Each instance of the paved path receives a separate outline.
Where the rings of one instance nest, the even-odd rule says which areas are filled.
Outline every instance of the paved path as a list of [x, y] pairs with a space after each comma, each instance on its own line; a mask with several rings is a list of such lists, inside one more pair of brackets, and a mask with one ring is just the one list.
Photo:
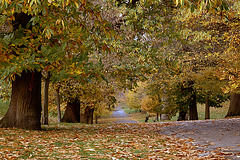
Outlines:
[[230, 158], [231, 159], [240, 159], [240, 118], [236, 118], [232, 119], [213, 120], [199, 121], [192, 121], [172, 122], [176, 124], [173, 126], [163, 127], [159, 134], [163, 134], [180, 138], [189, 138], [194, 140], [193, 143], [199, 146], [201, 146], [200, 149], [203, 149], [209, 151], [217, 150], [221, 150], [225, 152], [229, 152], [234, 154], [236, 155]]
[[118, 106], [116, 110], [115, 110], [111, 116], [111, 117], [116, 118], [115, 124], [116, 123], [138, 123], [138, 121], [135, 121], [131, 119], [129, 115], [124, 112], [120, 106]]

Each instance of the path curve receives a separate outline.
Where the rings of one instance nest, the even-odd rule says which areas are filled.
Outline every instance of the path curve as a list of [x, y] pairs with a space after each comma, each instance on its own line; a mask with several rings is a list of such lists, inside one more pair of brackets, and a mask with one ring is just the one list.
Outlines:
[[174, 122], [171, 122], [175, 124], [174, 125], [165, 127], [161, 129], [160, 134], [168, 135], [170, 136], [174, 136], [178, 138], [189, 139], [193, 139], [193, 144], [194, 144], [201, 147], [198, 148], [201, 149], [209, 151], [217, 150], [221, 150], [227, 153], [232, 153], [236, 156], [231, 156], [230, 160], [231, 159], [240, 159], [240, 118], [235, 118], [231, 119], [211, 120], [188, 121]]
[[130, 116], [126, 113], [125, 112], [120, 106], [118, 106], [111, 116], [111, 117], [116, 118], [115, 124], [116, 123], [138, 123], [138, 121], [132, 120]]

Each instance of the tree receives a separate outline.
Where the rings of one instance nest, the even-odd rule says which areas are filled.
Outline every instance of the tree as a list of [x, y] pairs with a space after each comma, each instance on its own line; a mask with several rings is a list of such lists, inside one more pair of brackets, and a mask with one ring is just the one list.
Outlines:
[[34, 71], [24, 71], [21, 73], [21, 77], [18, 75], [15, 76], [15, 79], [12, 83], [12, 89], [11, 100], [9, 108], [7, 112], [3, 118], [0, 122], [0, 127], [12, 127], [28, 129], [40, 129], [41, 127], [40, 119], [41, 115], [41, 72], [37, 72], [36, 70]]
[[48, 102], [49, 90], [50, 76], [50, 72], [48, 72], [47, 71], [46, 76], [45, 78], [42, 74], [42, 76], [44, 83], [44, 96], [43, 100], [42, 115], [42, 124], [48, 125], [46, 124], [50, 123], [48, 121]]
[[228, 112], [226, 116], [227, 117], [238, 116], [240, 115], [240, 111], [239, 107], [240, 109], [240, 103], [239, 105], [240, 101], [240, 95], [238, 94], [232, 94], [230, 100], [230, 104]]
[[[236, 1], [214, 0], [212, 1], [181, 1], [181, 5], [184, 5], [192, 9], [192, 13], [195, 9], [206, 10], [211, 13], [210, 18], [215, 17], [216, 24], [212, 24], [211, 28], [214, 28], [219, 31], [217, 35], [219, 36], [212, 39], [214, 43], [218, 42], [223, 50], [220, 55], [221, 60], [219, 62], [217, 76], [222, 80], [228, 81], [229, 84], [222, 88], [225, 93], [232, 93], [232, 97], [231, 95], [229, 110], [226, 117], [239, 115], [240, 111], [238, 95], [239, 77], [238, 79], [239, 67], [239, 55], [238, 57], [239, 49], [239, 41], [237, 37], [239, 37], [239, 33], [235, 31], [239, 29], [238, 22], [239, 24], [239, 17], [236, 13], [238, 12], [239, 5]], [[175, 1], [176, 5], [180, 4], [179, 1]]]
[[61, 122], [74, 123], [80, 122], [80, 101], [77, 99], [73, 100], [72, 102], [70, 101], [67, 102], [67, 104], [65, 112], [62, 119], [61, 118]]
[[[5, 31], [1, 33], [0, 40], [1, 59], [0, 72], [2, 80], [12, 80], [12, 95], [9, 110], [0, 123], [0, 127], [14, 127], [30, 129], [40, 129], [41, 99], [41, 94], [39, 90], [41, 89], [41, 76], [40, 72], [44, 70], [48, 72], [55, 67], [61, 67], [61, 71], [57, 79], [62, 79], [69, 76], [70, 72], [65, 72], [64, 68], [77, 67], [81, 65], [83, 69], [84, 62], [80, 59], [87, 54], [97, 50], [102, 53], [107, 47], [107, 43], [101, 41], [101, 37], [96, 31], [101, 31], [106, 33], [110, 32], [110, 28], [107, 26], [107, 22], [102, 19], [99, 14], [100, 10], [96, 9], [91, 2], [83, 1], [50, 1], [46, 0], [40, 1], [31, 0], [30, 2], [13, 0], [13, 1], [0, 1], [1, 22], [2, 28], [6, 27]], [[83, 20], [86, 16], [91, 18], [93, 23], [89, 23]], [[74, 63], [74, 67], [70, 65]], [[29, 97], [28, 99], [22, 97]], [[93, 30], [93, 24], [95, 27]], [[24, 83], [24, 81], [29, 83]]]
[[[19, 74], [21, 75], [14, 76], [12, 83], [12, 91], [11, 100], [10, 104], [9, 109], [6, 114], [0, 122], [0, 127], [14, 127], [28, 129], [40, 129], [41, 127], [40, 121], [41, 113], [41, 72], [40, 72], [36, 70], [28, 70], [23, 72]], [[26, 29], [27, 25], [31, 19], [33, 17], [24, 13], [16, 13], [15, 15], [12, 15], [16, 17], [13, 21], [13, 29], [17, 31], [19, 27], [24, 27], [22, 28]], [[12, 54], [16, 54], [18, 53], [14, 53]], [[28, 97], [27, 99], [25, 98]]]
[[60, 95], [59, 94], [60, 90], [60, 86], [58, 84], [55, 90], [55, 94], [57, 107], [57, 113], [58, 117], [57, 115], [58, 119], [58, 123], [62, 122], [61, 121], [61, 114], [60, 101]]

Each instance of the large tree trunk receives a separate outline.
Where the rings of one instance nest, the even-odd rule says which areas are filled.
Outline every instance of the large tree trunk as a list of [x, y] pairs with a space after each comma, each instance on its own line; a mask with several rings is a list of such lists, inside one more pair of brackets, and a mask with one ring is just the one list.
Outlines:
[[230, 104], [228, 112], [226, 116], [226, 117], [239, 116], [240, 116], [240, 94], [232, 94], [230, 100]]
[[56, 94], [55, 92], [56, 96], [56, 100], [57, 108], [58, 122], [59, 124], [61, 121], [61, 116], [60, 103], [60, 99], [59, 92], [60, 88], [59, 86], [56, 90]]
[[47, 74], [45, 78], [43, 75], [44, 85], [44, 95], [43, 104], [42, 119], [42, 124], [47, 125], [48, 125], [48, 100], [49, 90], [50, 76], [50, 72], [47, 72]]
[[17, 75], [15, 81], [12, 81], [12, 91], [10, 105], [8, 111], [0, 122], [0, 127], [8, 128], [9, 127], [13, 127], [20, 128], [24, 129], [37, 130], [41, 129], [41, 125], [40, 121], [41, 117], [41, 73], [36, 71], [22, 71], [21, 76]]
[[61, 122], [73, 123], [77, 123], [80, 122], [80, 104], [79, 100], [75, 100], [74, 102], [68, 102], [67, 105], [63, 118], [62, 117]]
[[210, 119], [210, 106], [209, 97], [210, 96], [206, 95], [205, 100], [205, 119]]

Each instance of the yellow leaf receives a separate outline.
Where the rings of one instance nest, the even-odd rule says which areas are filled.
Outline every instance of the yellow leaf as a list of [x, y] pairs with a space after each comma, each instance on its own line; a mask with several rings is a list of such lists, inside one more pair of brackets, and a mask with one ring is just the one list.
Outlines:
[[75, 6], [78, 8], [79, 8], [79, 4], [75, 1], [74, 2]]

